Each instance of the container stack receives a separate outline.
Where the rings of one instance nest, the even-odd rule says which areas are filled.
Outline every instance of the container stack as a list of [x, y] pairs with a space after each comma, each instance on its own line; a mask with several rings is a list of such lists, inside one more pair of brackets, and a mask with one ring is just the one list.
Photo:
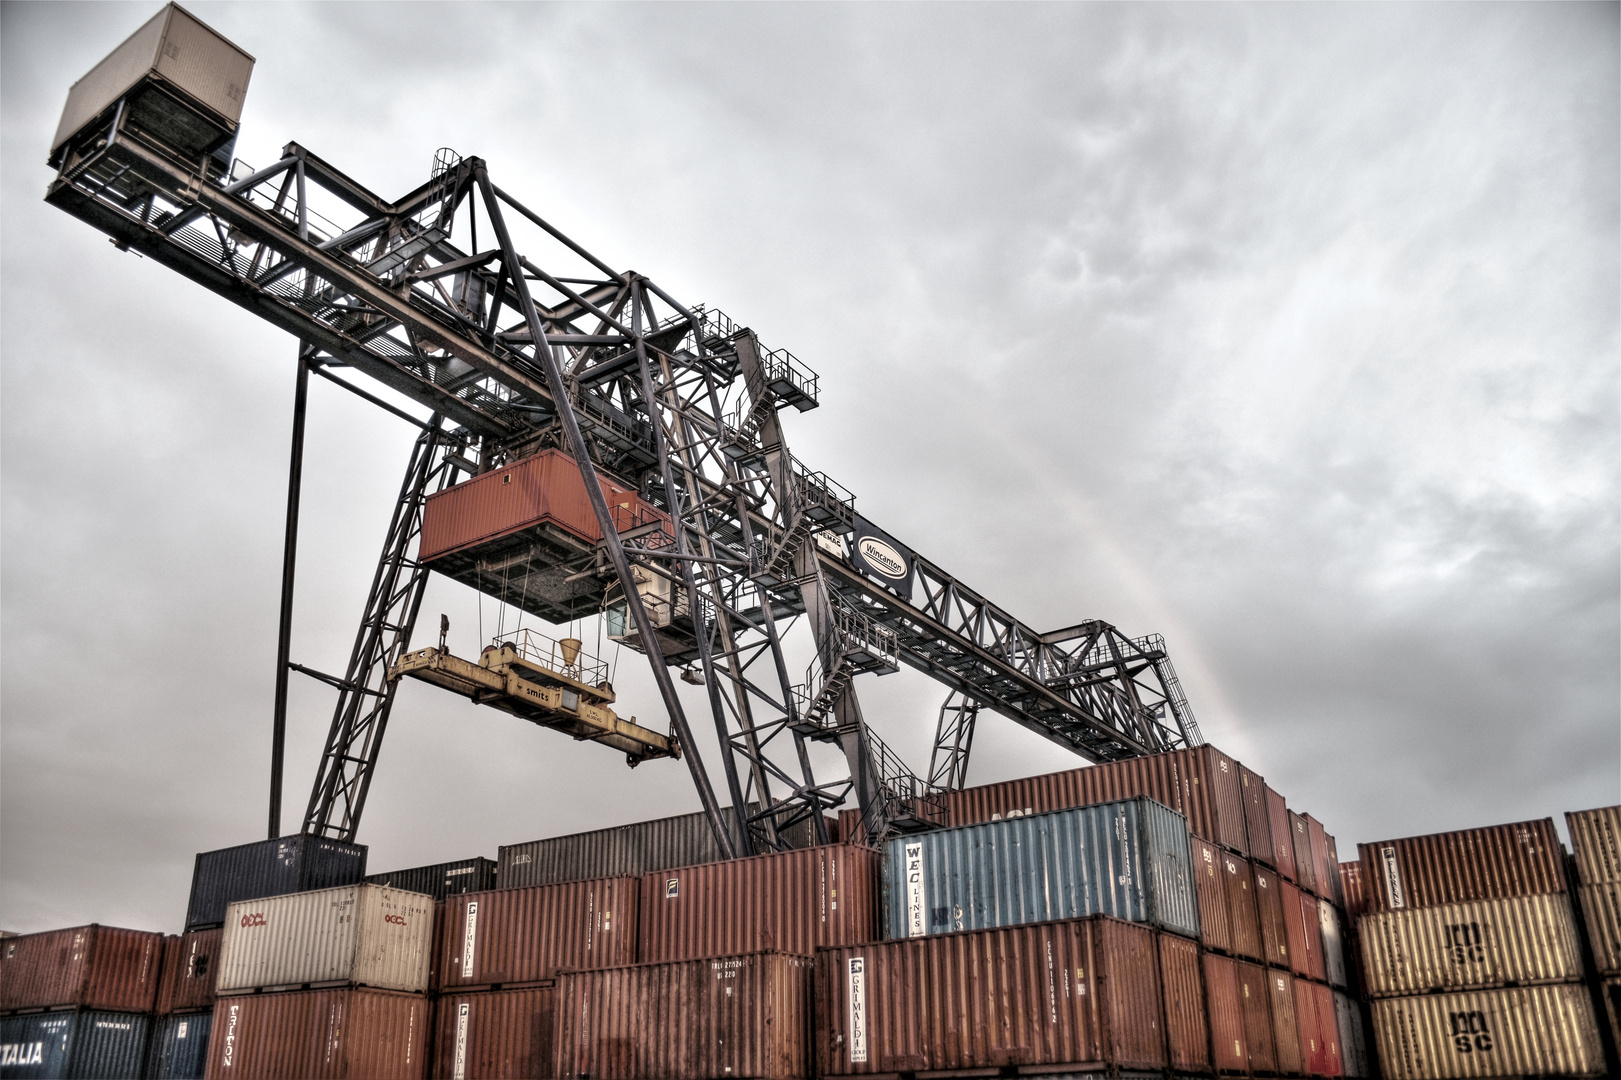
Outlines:
[[211, 1025], [207, 1075], [213, 1080], [382, 1076], [411, 1080], [426, 1077], [434, 903], [430, 896], [365, 883], [235, 902], [227, 907], [215, 987], [216, 999]]
[[94, 925], [9, 937], [0, 948], [0, 1067], [7, 1076], [40, 1076], [114, 1080], [141, 1075], [151, 1029], [165, 944], [162, 934]]
[[1577, 909], [1584, 919], [1588, 945], [1602, 1003], [1601, 1018], [1608, 1023], [1614, 1048], [1621, 1051], [1621, 805], [1565, 814], [1573, 849], [1574, 874], [1578, 899]]
[[1366, 985], [1380, 1063], [1389, 1080], [1413, 1080], [1473, 1076], [1598, 1076], [1606, 1069], [1592, 1003], [1583, 980], [1583, 962], [1559, 842], [1551, 819], [1359, 845], [1364, 911], [1359, 926], [1363, 981]]
[[438, 902], [449, 896], [471, 892], [487, 891], [495, 888], [496, 874], [496, 863], [488, 858], [476, 857], [452, 862], [435, 864], [367, 876], [363, 879], [366, 883], [428, 895]]
[[154, 1025], [145, 1074], [148, 1080], [200, 1080], [205, 1074], [223, 930], [219, 928], [166, 937]]

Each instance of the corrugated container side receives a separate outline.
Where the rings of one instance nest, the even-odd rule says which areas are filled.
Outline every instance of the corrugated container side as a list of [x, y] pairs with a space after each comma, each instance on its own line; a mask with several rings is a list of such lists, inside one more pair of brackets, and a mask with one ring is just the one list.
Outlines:
[[1287, 963], [1290, 971], [1297, 976], [1309, 976], [1311, 972], [1309, 943], [1307, 938], [1303, 902], [1308, 896], [1290, 882], [1284, 881], [1280, 885], [1286, 941], [1288, 948]]
[[1103, 913], [1197, 937], [1198, 921], [1187, 830], [1182, 816], [1149, 799], [1136, 799], [893, 838], [885, 844], [883, 901], [885, 934], [892, 938], [1002, 926]]
[[431, 960], [434, 902], [429, 896], [370, 885], [357, 885], [239, 902], [230, 906], [223, 936], [216, 993], [222, 995], [268, 989], [296, 989], [321, 985], [353, 985], [417, 993], [427, 991]]
[[1599, 1018], [1600, 1022], [1608, 1022], [1612, 1047], [1621, 1048], [1621, 977], [1612, 977], [1602, 980], [1597, 989], [1602, 1002], [1602, 1014]]
[[441, 995], [435, 1006], [435, 1037], [433, 1076], [447, 1080], [521, 1080], [555, 1075], [552, 1039], [555, 992], [552, 985], [529, 988], [477, 993]]
[[773, 950], [808, 956], [817, 948], [870, 940], [878, 936], [876, 889], [880, 854], [866, 847], [831, 845], [656, 872], [642, 877], [638, 924], [640, 957], [647, 962], [693, 959]]
[[1207, 948], [1229, 953], [1233, 949], [1227, 900], [1225, 874], [1221, 866], [1221, 856], [1214, 845], [1202, 839], [1191, 838], [1190, 843], [1200, 930], [1200, 939]]
[[202, 1080], [206, 1072], [212, 1011], [175, 1014], [161, 1017], [155, 1021], [144, 1075], [149, 1080]]
[[1246, 847], [1251, 857], [1272, 867], [1275, 857], [1275, 850], [1272, 840], [1264, 779], [1240, 764], [1239, 769], [1240, 789], [1243, 800], [1246, 825]]
[[1296, 882], [1302, 890], [1317, 893], [1320, 885], [1315, 875], [1315, 862], [1311, 850], [1309, 828], [1304, 816], [1290, 811], [1289, 816], [1293, 849], [1296, 867]]
[[1363, 975], [1369, 996], [1390, 996], [1498, 986], [1509, 983], [1528, 984], [1580, 980], [1583, 972], [1579, 940], [1568, 896], [1561, 894], [1478, 901], [1414, 910], [1363, 915], [1358, 926]]
[[1162, 1071], [1167, 1061], [1158, 955], [1152, 930], [1101, 916], [1088, 919], [909, 939], [824, 950], [817, 955], [816, 1065], [820, 1076], [975, 1070], [1109, 1067]]
[[1235, 955], [1254, 960], [1262, 959], [1264, 954], [1255, 893], [1250, 866], [1247, 859], [1228, 853], [1222, 857], [1222, 866], [1232, 933], [1232, 950]]
[[1334, 892], [1334, 872], [1337, 868], [1337, 859], [1330, 856], [1328, 837], [1322, 823], [1308, 813], [1300, 815], [1307, 827], [1307, 839], [1312, 857], [1313, 877], [1317, 885], [1316, 891], [1319, 896], [1330, 899], [1337, 903], [1343, 903], [1343, 896]]
[[1449, 903], [1567, 891], [1560, 844], [1551, 819], [1532, 821], [1359, 845], [1359, 853], [1366, 877], [1364, 901], [1368, 912], [1411, 909]]
[[810, 1076], [809, 1033], [812, 960], [776, 952], [644, 965], [562, 975], [556, 984], [555, 1076], [596, 1080], [697, 1080], [714, 1077], [766, 1080], [800, 1080]]
[[1340, 1033], [1333, 992], [1329, 987], [1314, 983], [1311, 988], [1313, 996], [1317, 1037], [1320, 1048], [1320, 1075], [1335, 1077], [1344, 1076], [1343, 1058], [1340, 1042]]
[[1280, 971], [1269, 969], [1267, 973], [1278, 1071], [1286, 1075], [1297, 1075], [1305, 1071], [1305, 1061], [1300, 1040], [1300, 1029], [1295, 1007], [1294, 978]]
[[1304, 974], [1317, 981], [1326, 981], [1327, 973], [1318, 902], [1317, 898], [1308, 893], [1301, 892], [1300, 899], [1305, 956], [1303, 964]]
[[1621, 975], [1621, 883], [1603, 882], [1597, 884], [1577, 886], [1581, 909], [1584, 916], [1596, 970], [1602, 975]]
[[1339, 863], [1345, 901], [1344, 910], [1354, 926], [1355, 921], [1365, 910], [1364, 887], [1364, 876], [1360, 862]]
[[78, 1080], [124, 1080], [141, 1074], [151, 1023], [150, 1016], [130, 1013], [89, 1010], [74, 1010], [20, 1015], [0, 1019], [0, 1046], [4, 1046], [4, 1058], [0, 1062], [7, 1077], [60, 1077]]
[[1327, 1076], [1327, 1049], [1322, 1040], [1317, 1011], [1317, 1002], [1314, 985], [1305, 979], [1295, 979], [1292, 984], [1300, 1050], [1302, 1061], [1302, 1072], [1310, 1076]]
[[1271, 864], [1283, 878], [1294, 882], [1297, 873], [1294, 860], [1292, 828], [1285, 798], [1267, 785], [1264, 790], [1273, 845], [1273, 857]]
[[487, 858], [476, 857], [468, 859], [366, 876], [365, 883], [428, 895], [442, 901], [446, 896], [495, 889], [495, 861]]
[[438, 940], [438, 989], [447, 992], [551, 979], [562, 969], [596, 969], [633, 964], [638, 958], [637, 942], [640, 883], [638, 878], [621, 877], [452, 896], [443, 903]]
[[226, 908], [232, 902], [361, 883], [365, 874], [367, 847], [304, 834], [290, 836], [197, 854], [186, 924], [187, 931], [223, 925]]
[[1343, 1075], [1355, 1078], [1365, 1078], [1371, 1075], [1362, 1015], [1355, 1001], [1345, 994], [1336, 991], [1333, 996], [1335, 1014], [1338, 1026]]
[[424, 996], [372, 989], [338, 989], [219, 998], [213, 1014], [206, 1076], [211, 1080], [284, 1080], [295, 1077], [311, 1080], [357, 1080], [364, 1077], [421, 1080], [427, 1076], [427, 1041], [431, 1025], [431, 1007]]
[[1372, 1003], [1372, 1019], [1380, 1067], [1387, 1080], [1443, 1080], [1450, 1077], [1567, 1075], [1602, 1076], [1605, 1064], [1591, 1002], [1584, 986], [1560, 985], [1380, 999]]
[[1230, 958], [1208, 953], [1203, 956], [1205, 987], [1213, 1066], [1218, 1073], [1243, 1074], [1249, 1071], [1249, 1056], [1236, 962]]
[[1287, 969], [1289, 962], [1288, 933], [1284, 917], [1282, 883], [1276, 873], [1258, 865], [1253, 865], [1252, 870], [1255, 887], [1256, 908], [1260, 926], [1263, 957], [1266, 963]]
[[1319, 899], [1317, 909], [1324, 970], [1324, 980], [1331, 985], [1342, 989], [1348, 985], [1343, 930], [1335, 907], [1327, 899]]
[[223, 934], [223, 927], [166, 938], [163, 967], [157, 999], [157, 1012], [161, 1015], [211, 1009], [215, 998], [214, 989], [218, 973]]
[[1332, 835], [1324, 833], [1327, 853], [1326, 864], [1330, 891], [1328, 897], [1337, 907], [1344, 908], [1346, 904], [1346, 897], [1342, 874], [1342, 865], [1339, 857], [1336, 838]]
[[[505, 889], [624, 876], [640, 876], [648, 872], [720, 861], [721, 853], [705, 814], [696, 813], [504, 846], [499, 848], [495, 887]], [[805, 821], [789, 830], [788, 841], [794, 848], [808, 848], [815, 844], [814, 822]], [[741, 832], [729, 806], [721, 811], [736, 844]]]
[[1590, 885], [1608, 882], [1621, 882], [1621, 806], [1610, 806], [1591, 810], [1567, 812], [1565, 816], [1570, 835], [1580, 883]]
[[1277, 1058], [1268, 985], [1268, 974], [1264, 968], [1255, 964], [1236, 962], [1235, 968], [1244, 1027], [1244, 1036], [1249, 1062], [1249, 1069], [1252, 1074], [1271, 1073], [1277, 1071]]
[[154, 1006], [162, 968], [164, 937], [161, 933], [92, 925], [7, 938], [0, 948], [0, 1012], [31, 1008], [69, 1007], [132, 1012], [150, 1012]]
[[1175, 1071], [1208, 1072], [1211, 1068], [1208, 1021], [1206, 1015], [1199, 945], [1185, 937], [1158, 931], [1156, 937], [1160, 963], [1160, 979], [1163, 995], [1168, 1066]]

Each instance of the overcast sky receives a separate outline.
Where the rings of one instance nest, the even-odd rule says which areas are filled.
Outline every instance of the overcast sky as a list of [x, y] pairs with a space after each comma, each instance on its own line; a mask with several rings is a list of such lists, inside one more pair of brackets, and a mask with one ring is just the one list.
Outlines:
[[[256, 57], [237, 154], [262, 167], [294, 139], [389, 198], [426, 180], [437, 146], [487, 158], [494, 180], [614, 265], [647, 273], [678, 298], [718, 306], [821, 373], [822, 408], [786, 419], [793, 450], [856, 492], [863, 514], [1041, 630], [1102, 617], [1132, 635], [1163, 632], [1204, 733], [1326, 824], [1347, 855], [1357, 842], [1537, 817], [1621, 801], [1621, 393], [1618, 389], [1618, 9], [1616, 5], [279, 5], [195, 3], [190, 8]], [[3, 215], [0, 398], [0, 927], [29, 931], [92, 921], [179, 931], [194, 853], [263, 837], [294, 342], [281, 332], [43, 203], [48, 145], [69, 86], [157, 9], [156, 3], [0, 6]], [[362, 830], [374, 871], [482, 854], [506, 844], [697, 808], [684, 766], [655, 761], [630, 774], [619, 759], [419, 684], [401, 690]], [[312, 387], [294, 660], [342, 670], [413, 432], [318, 379]], [[908, 671], [857, 683], [874, 728], [923, 770], [942, 689]], [[1008, 721], [983, 719], [969, 780], [980, 783], [1079, 764]], [[297, 828], [329, 718], [329, 693], [295, 680], [284, 829]], [[423, 614], [449, 613], [456, 652], [477, 652], [481, 609], [470, 590], [438, 579]], [[640, 655], [617, 657], [623, 711], [665, 721]]]

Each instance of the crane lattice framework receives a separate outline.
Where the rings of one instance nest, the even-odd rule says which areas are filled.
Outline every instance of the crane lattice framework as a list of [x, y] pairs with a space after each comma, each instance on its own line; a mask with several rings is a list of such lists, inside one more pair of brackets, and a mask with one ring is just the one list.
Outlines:
[[[291, 667], [333, 684], [339, 696], [303, 829], [353, 840], [399, 683], [388, 674], [409, 648], [429, 568], [418, 557], [424, 503], [430, 494], [553, 446], [577, 463], [604, 540], [569, 559], [531, 549], [455, 570], [458, 580], [553, 622], [610, 610], [621, 620], [616, 636], [645, 653], [717, 842], [729, 856], [779, 848], [789, 827], [808, 818], [825, 841], [824, 811], [855, 795], [869, 838], [934, 824], [933, 792], [962, 785], [978, 711], [993, 710], [1093, 763], [1197, 744], [1201, 739], [1160, 637], [1128, 638], [1101, 621], [1041, 634], [856, 515], [853, 495], [790, 453], [781, 413], [817, 405], [818, 378], [787, 351], [763, 348], [754, 332], [712, 309], [680, 302], [644, 274], [614, 269], [494, 184], [484, 161], [441, 152], [429, 181], [388, 202], [295, 142], [271, 166], [254, 171], [221, 155], [186, 158], [127, 120], [120, 106], [106, 128], [63, 148], [47, 201], [291, 333], [300, 341], [299, 402], [308, 372], [330, 379], [420, 427], [352, 654], [342, 677], [287, 662], [288, 586], [278, 680]], [[948, 687], [928, 781], [915, 777], [864, 723], [854, 678], [906, 664]], [[748, 818], [735, 847], [670, 669], [681, 666], [704, 686], [731, 805]], [[620, 531], [597, 475], [624, 478], [670, 521]], [[849, 776], [818, 783], [806, 743], [827, 740], [842, 748]], [[809, 623], [816, 657], [804, 675], [790, 671], [782, 640], [796, 622]], [[431, 412], [425, 422], [366, 392], [344, 375], [373, 378]], [[898, 564], [878, 570], [856, 549], [870, 537]]]

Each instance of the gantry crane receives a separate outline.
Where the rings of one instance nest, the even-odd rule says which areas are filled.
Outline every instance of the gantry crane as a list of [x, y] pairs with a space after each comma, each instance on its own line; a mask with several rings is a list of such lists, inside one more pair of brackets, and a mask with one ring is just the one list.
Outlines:
[[[854, 795], [867, 839], [938, 824], [934, 793], [962, 786], [980, 710], [1001, 714], [1092, 763], [1196, 745], [1201, 738], [1160, 636], [1129, 638], [1102, 620], [1039, 633], [857, 513], [853, 494], [791, 453], [782, 416], [818, 406], [819, 378], [788, 351], [764, 347], [753, 330], [713, 308], [681, 302], [648, 276], [604, 262], [496, 184], [485, 161], [441, 150], [425, 183], [387, 200], [295, 142], [260, 170], [231, 159], [246, 72], [226, 92], [164, 62], [162, 50], [134, 84], [96, 99], [76, 83], [53, 152], [48, 202], [287, 331], [300, 342], [277, 689], [271, 833], [279, 831], [279, 758], [290, 669], [328, 682], [339, 694], [302, 829], [353, 841], [401, 679], [416, 678], [625, 753], [632, 764], [655, 756], [684, 758], [721, 850], [729, 857], [782, 847], [790, 827], [808, 820], [826, 842], [825, 811]], [[419, 427], [353, 648], [342, 677], [291, 663], [288, 653], [304, 402], [311, 372], [339, 384]], [[670, 720], [668, 735], [616, 716], [612, 689], [575, 640], [506, 636], [473, 661], [411, 643], [429, 573], [439, 572], [553, 624], [603, 614], [610, 637], [646, 655]], [[904, 663], [947, 687], [927, 779], [916, 777], [863, 721], [856, 677], [897, 670]], [[672, 670], [701, 687], [720, 744], [724, 789], [743, 828], [728, 828]], [[807, 743], [819, 739], [841, 748], [849, 775], [827, 782], [814, 777]], [[808, 625], [815, 658], [802, 674], [790, 670], [783, 639]], [[353, 376], [377, 381], [430, 412], [425, 420], [370, 394]], [[172, 4], [153, 21], [168, 26], [190, 16]]]

